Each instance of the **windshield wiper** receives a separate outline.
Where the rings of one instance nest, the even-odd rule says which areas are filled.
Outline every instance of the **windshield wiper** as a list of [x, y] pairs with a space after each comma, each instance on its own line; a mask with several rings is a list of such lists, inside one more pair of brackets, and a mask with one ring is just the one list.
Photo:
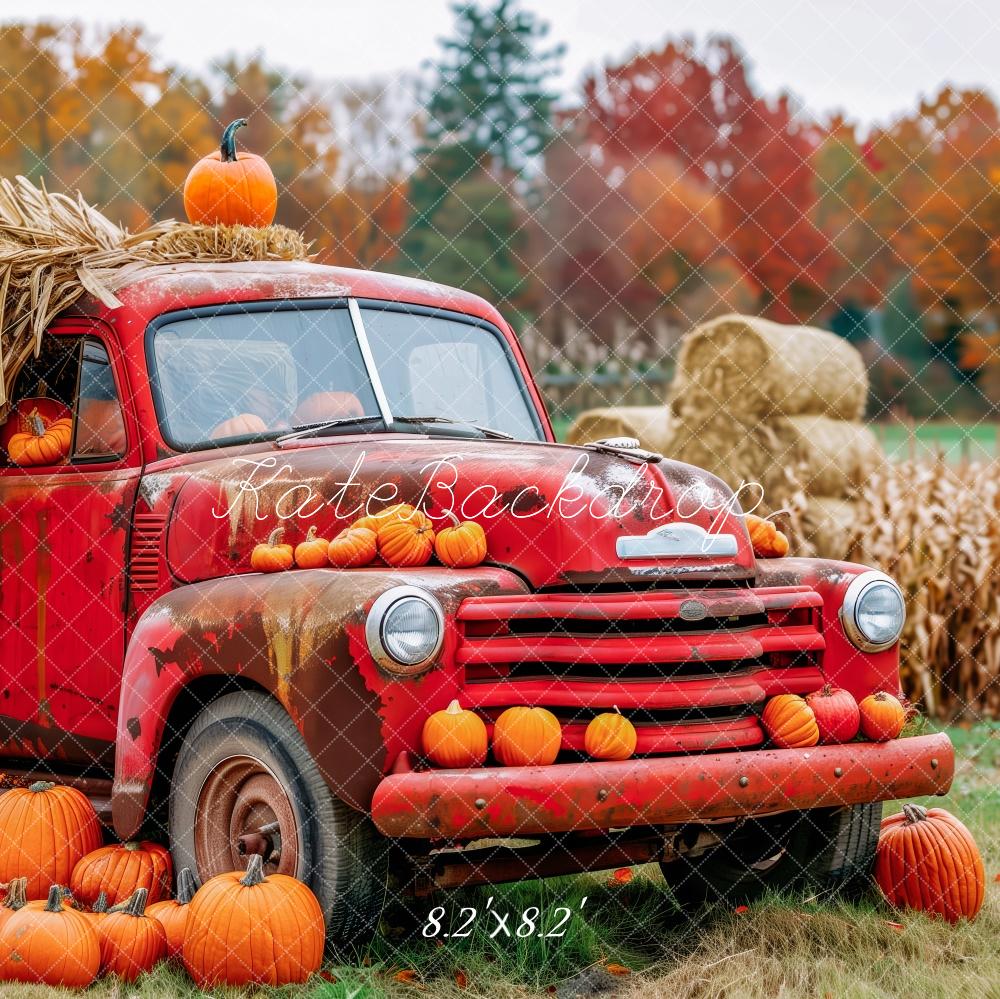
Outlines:
[[319, 424], [307, 426], [276, 438], [275, 443], [279, 445], [288, 441], [321, 435], [323, 432], [343, 426], [364, 426], [376, 422], [385, 424], [383, 418], [380, 414], [356, 417], [345, 417]]
[[470, 423], [465, 421], [460, 421], [440, 416], [397, 416], [393, 418], [393, 423], [416, 424], [440, 424], [471, 427], [481, 433], [484, 437], [505, 440], [514, 440], [513, 435], [503, 431]]

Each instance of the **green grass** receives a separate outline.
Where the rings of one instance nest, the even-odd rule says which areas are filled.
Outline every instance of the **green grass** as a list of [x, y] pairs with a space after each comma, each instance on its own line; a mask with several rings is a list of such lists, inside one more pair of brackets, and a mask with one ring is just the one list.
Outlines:
[[[886, 908], [874, 894], [858, 905], [773, 896], [741, 914], [721, 911], [696, 924], [680, 921], [656, 869], [643, 868], [628, 886], [609, 887], [606, 874], [465, 891], [418, 902], [422, 918], [435, 905], [444, 905], [454, 919], [464, 904], [483, 910], [490, 895], [495, 908], [519, 913], [533, 905], [545, 912], [541, 926], [551, 927], [554, 906], [567, 905], [574, 913], [563, 939], [489, 937], [495, 922], [480, 919], [468, 940], [424, 941], [418, 929], [391, 931], [361, 952], [345, 956], [324, 970], [337, 981], [316, 980], [305, 986], [251, 993], [221, 989], [218, 996], [285, 996], [289, 999], [346, 999], [353, 996], [405, 998], [421, 995], [511, 997], [594, 994], [594, 983], [609, 983], [630, 997], [729, 997], [916, 997], [930, 999], [967, 995], [1000, 998], [1000, 885], [993, 880], [1000, 871], [1000, 722], [950, 730], [959, 758], [954, 785], [948, 796], [925, 801], [951, 809], [971, 828], [983, 853], [987, 874], [987, 902], [977, 922], [953, 927], [914, 913], [898, 914]], [[103, 981], [86, 993], [96, 999], [185, 999], [199, 994], [179, 971], [162, 967], [132, 986]], [[9, 985], [0, 989], [3, 999], [53, 999], [60, 991]], [[610, 962], [630, 968], [630, 975], [611, 979], [601, 967]], [[418, 973], [414, 984], [397, 983], [394, 976], [404, 969]], [[457, 970], [467, 978], [465, 990], [456, 985]]]

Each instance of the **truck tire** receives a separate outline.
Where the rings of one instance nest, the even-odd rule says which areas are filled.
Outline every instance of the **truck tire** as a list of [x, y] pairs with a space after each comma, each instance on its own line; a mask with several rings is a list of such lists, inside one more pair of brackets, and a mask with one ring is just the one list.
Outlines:
[[747, 905], [767, 892], [803, 888], [825, 895], [854, 896], [863, 892], [869, 884], [878, 838], [882, 804], [878, 802], [842, 808], [791, 812], [740, 823], [720, 844], [693, 858], [683, 857], [661, 865], [661, 870], [680, 908], [692, 912], [706, 904]]
[[187, 731], [177, 757], [169, 797], [170, 847], [176, 871], [189, 866], [201, 882], [218, 873], [245, 868], [246, 860], [239, 850], [238, 838], [268, 825], [273, 852], [265, 848], [265, 873], [289, 873], [309, 885], [321, 903], [330, 944], [372, 936], [377, 926], [385, 899], [390, 843], [376, 831], [368, 818], [350, 808], [333, 795], [290, 717], [272, 697], [257, 692], [237, 692], [220, 697], [201, 710]]

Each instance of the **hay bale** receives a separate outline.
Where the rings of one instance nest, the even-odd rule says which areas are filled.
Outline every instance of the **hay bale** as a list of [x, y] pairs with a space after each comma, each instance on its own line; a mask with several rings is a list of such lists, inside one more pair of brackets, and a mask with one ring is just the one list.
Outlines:
[[810, 496], [800, 515], [800, 524], [803, 537], [812, 547], [816, 556], [833, 559], [845, 559], [851, 551], [858, 531], [860, 505], [858, 501], [834, 497], [820, 497]]
[[772, 462], [787, 467], [808, 494], [821, 496], [847, 496], [867, 482], [872, 474], [880, 469], [885, 460], [884, 452], [871, 430], [866, 425], [820, 416], [778, 417], [764, 426], [764, 434], [771, 437], [769, 449]]
[[748, 421], [783, 416], [820, 415], [847, 420], [859, 420], [865, 412], [869, 382], [860, 352], [835, 334], [811, 327], [783, 325], [753, 317], [729, 315], [699, 326], [684, 338], [678, 357], [677, 374], [668, 399], [673, 412], [690, 423], [709, 419], [722, 407]]
[[666, 405], [647, 407], [624, 407], [593, 409], [581, 413], [568, 430], [565, 442], [569, 444], [584, 444], [611, 437], [633, 437], [638, 439], [644, 448], [666, 454], [671, 454], [673, 431], [672, 421]]

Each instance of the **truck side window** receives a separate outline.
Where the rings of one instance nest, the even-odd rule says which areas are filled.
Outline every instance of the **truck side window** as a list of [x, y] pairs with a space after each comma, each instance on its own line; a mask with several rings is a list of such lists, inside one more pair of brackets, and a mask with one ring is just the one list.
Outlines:
[[114, 458], [124, 456], [126, 445], [125, 424], [108, 355], [103, 345], [92, 339], [84, 342], [80, 373], [74, 458], [92, 459], [99, 457]]

